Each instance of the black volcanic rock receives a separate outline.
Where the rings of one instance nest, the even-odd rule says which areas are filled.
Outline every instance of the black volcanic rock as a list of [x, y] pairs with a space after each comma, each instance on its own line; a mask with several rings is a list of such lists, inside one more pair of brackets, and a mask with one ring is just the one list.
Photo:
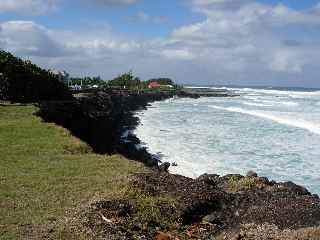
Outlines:
[[48, 122], [53, 122], [71, 131], [71, 133], [89, 144], [96, 153], [105, 154], [119, 153], [130, 159], [142, 161], [149, 166], [158, 166], [158, 160], [148, 153], [145, 148], [135, 148], [139, 141], [135, 136], [129, 134], [125, 140], [123, 137], [123, 133], [128, 130], [132, 130], [137, 126], [139, 119], [134, 116], [134, 111], [145, 109], [150, 102], [162, 100], [173, 97], [172, 93], [161, 92], [157, 93], [112, 92], [101, 92], [95, 94], [91, 97], [87, 97], [76, 99], [69, 101], [46, 101], [39, 103], [39, 110], [37, 115], [41, 117]]
[[219, 179], [219, 175], [213, 174], [204, 174], [200, 176], [196, 179], [199, 181], [203, 181], [208, 184], [212, 184], [212, 185], [216, 184], [217, 180]]
[[246, 176], [251, 177], [258, 177], [258, 174], [256, 172], [252, 171], [248, 171], [246, 175]]
[[[83, 214], [76, 217], [85, 215], [81, 227], [96, 239], [153, 239], [157, 231], [170, 231], [178, 235], [178, 239], [214, 239], [221, 234], [236, 233], [240, 231], [237, 238], [221, 238], [225, 239], [259, 239], [259, 232], [256, 238], [250, 238], [242, 229], [249, 225], [253, 225], [256, 229], [260, 229], [267, 225], [273, 226], [277, 231], [282, 232], [287, 230], [300, 232], [306, 228], [320, 229], [320, 198], [316, 195], [311, 195], [306, 189], [291, 182], [280, 183], [252, 174], [245, 176], [237, 174], [231, 174], [221, 177], [214, 174], [205, 174], [196, 179], [171, 174], [157, 170], [146, 173], [134, 174], [129, 185], [129, 189], [136, 193], [145, 195], [149, 197], [159, 197], [155, 204], [143, 205], [143, 209], [150, 213], [158, 212], [152, 219], [140, 217], [141, 204], [130, 195], [125, 199], [104, 199], [90, 206]], [[139, 160], [150, 166], [158, 166], [158, 160], [153, 158], [145, 148], [135, 146], [141, 142], [133, 134], [123, 137], [125, 131], [134, 129], [139, 121], [134, 115], [134, 111], [146, 108], [150, 102], [168, 98], [173, 95], [162, 93], [157, 94], [153, 93], [137, 94], [126, 92], [119, 92], [113, 93], [99, 92], [92, 97], [69, 101], [43, 102], [39, 104], [40, 109], [38, 113], [44, 120], [56, 123], [68, 129], [75, 135], [86, 142], [98, 153], [120, 153], [131, 159]], [[160, 224], [167, 219], [174, 219], [175, 223], [166, 228]], [[103, 220], [102, 216], [108, 219], [116, 219], [111, 224]], [[169, 164], [165, 164], [162, 168], [166, 171]], [[287, 238], [270, 238], [279, 240]], [[168, 198], [170, 202], [162, 202]]]
[[288, 182], [286, 182], [278, 184], [278, 188], [280, 188], [289, 192], [296, 193], [294, 194], [301, 195], [311, 195], [311, 193], [305, 188], [301, 186], [297, 185], [290, 181]]
[[[230, 175], [222, 177], [212, 175], [219, 186], [205, 181], [210, 175], [205, 175], [197, 179], [193, 179], [164, 172], [154, 171], [152, 172], [135, 174], [130, 183], [130, 189], [160, 199], [172, 199], [175, 203], [167, 204], [159, 203], [157, 207], [158, 213], [157, 218], [150, 221], [139, 218], [140, 214], [136, 209], [139, 204], [131, 199], [125, 200], [101, 200], [98, 208], [90, 206], [89, 211], [85, 210], [86, 216], [93, 220], [86, 226], [88, 232], [94, 232], [94, 236], [101, 236], [97, 239], [123, 239], [117, 237], [130, 234], [129, 239], [144, 239], [143, 236], [149, 236], [145, 239], [153, 239], [157, 231], [165, 232], [180, 239], [247, 239], [254, 240], [268, 233], [255, 233], [253, 239], [248, 235], [252, 230], [241, 230], [241, 234], [235, 234], [241, 229], [245, 229], [252, 225], [257, 229], [272, 225], [276, 232], [274, 238], [262, 238], [278, 240], [296, 239], [294, 233], [304, 231], [307, 227], [312, 229], [310, 237], [303, 240], [316, 239], [314, 234], [320, 231], [320, 202], [319, 198], [307, 194], [303, 195], [297, 192], [295, 186], [279, 183], [272, 184], [268, 181], [263, 181], [258, 177], [246, 177], [238, 175]], [[116, 217], [118, 221], [110, 230], [110, 225], [100, 225], [98, 219], [102, 210], [104, 216], [119, 216], [125, 206], [126, 217]], [[169, 217], [176, 219], [176, 223], [168, 228], [164, 228], [160, 223]], [[231, 188], [236, 183], [245, 185], [246, 181], [253, 181], [251, 186], [244, 191], [242, 188]], [[155, 205], [149, 207], [144, 206], [145, 211], [150, 213], [155, 211]], [[240, 235], [244, 238], [231, 237]], [[277, 239], [276, 233], [280, 235]], [[222, 238], [216, 236], [227, 236]], [[279, 188], [280, 184], [284, 188]], [[293, 232], [288, 232], [287, 229]]]
[[159, 171], [162, 172], [168, 172], [169, 168], [171, 165], [169, 162], [166, 162], [162, 163], [159, 167]]
[[[311, 196], [304, 188], [291, 183], [277, 183], [273, 185], [264, 179], [250, 177], [246, 177], [239, 175], [229, 175], [222, 177], [215, 175], [204, 175], [197, 179], [192, 179], [177, 175], [161, 173], [141, 174], [135, 176], [132, 184], [136, 187], [148, 192], [148, 189], [153, 189], [152, 194], [160, 195], [166, 194], [177, 200], [178, 205], [176, 206], [181, 215], [182, 225], [194, 225], [203, 222], [212, 224], [218, 227], [218, 232], [216, 228], [210, 233], [214, 236], [219, 232], [227, 231], [231, 228], [236, 228], [244, 224], [249, 224], [254, 223], [258, 225], [266, 223], [275, 225], [280, 229], [297, 229], [320, 226], [320, 200], [315, 196]], [[235, 180], [239, 184], [245, 184], [248, 180], [252, 181], [252, 185], [244, 191], [242, 188], [237, 189], [232, 189]], [[212, 185], [213, 178], [215, 183], [219, 183], [219, 185]], [[207, 239], [199, 237], [198, 239]]]

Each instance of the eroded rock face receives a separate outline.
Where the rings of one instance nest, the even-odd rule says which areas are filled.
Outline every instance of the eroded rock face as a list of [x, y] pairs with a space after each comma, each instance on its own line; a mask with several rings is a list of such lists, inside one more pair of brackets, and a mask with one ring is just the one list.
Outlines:
[[158, 166], [158, 161], [148, 153], [145, 148], [136, 149], [136, 145], [140, 142], [135, 136], [130, 135], [125, 139], [122, 138], [123, 133], [136, 127], [139, 121], [134, 115], [134, 111], [146, 108], [150, 102], [161, 100], [174, 96], [170, 93], [134, 94], [115, 92], [99, 92], [92, 97], [76, 99], [69, 101], [48, 101], [39, 103], [39, 110], [37, 115], [41, 117], [48, 122], [53, 122], [71, 131], [71, 133], [89, 144], [96, 153], [107, 154], [119, 153], [130, 159], [141, 161], [150, 166]]

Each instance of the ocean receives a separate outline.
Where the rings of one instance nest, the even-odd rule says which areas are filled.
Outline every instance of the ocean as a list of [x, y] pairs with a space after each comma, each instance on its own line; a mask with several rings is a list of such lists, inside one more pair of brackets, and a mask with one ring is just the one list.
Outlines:
[[320, 194], [320, 91], [300, 89], [280, 89], [229, 88], [241, 96], [230, 98], [202, 98], [198, 99], [178, 98], [154, 103], [145, 111], [138, 112], [137, 115], [140, 119], [140, 124], [134, 132], [149, 152], [156, 155], [164, 162], [177, 163], [177, 167], [171, 167], [169, 172], [195, 178], [204, 173], [213, 173], [221, 175], [235, 173], [246, 174], [250, 169], [261, 175], [277, 181], [292, 181], [307, 188], [313, 193]]

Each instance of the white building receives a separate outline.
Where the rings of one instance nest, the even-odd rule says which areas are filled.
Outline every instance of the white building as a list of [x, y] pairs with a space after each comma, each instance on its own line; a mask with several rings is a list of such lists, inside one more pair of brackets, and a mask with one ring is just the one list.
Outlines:
[[58, 81], [59, 80], [67, 84], [69, 83], [69, 77], [70, 75], [65, 71], [56, 70], [54, 69], [55, 70], [50, 70], [50, 72], [58, 77]]

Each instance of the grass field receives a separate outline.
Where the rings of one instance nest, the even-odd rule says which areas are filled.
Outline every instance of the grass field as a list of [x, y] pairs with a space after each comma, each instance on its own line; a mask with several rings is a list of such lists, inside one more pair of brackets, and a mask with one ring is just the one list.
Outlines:
[[[113, 195], [127, 183], [128, 177], [131, 173], [145, 169], [142, 165], [133, 161], [129, 161], [118, 155], [110, 156], [104, 156], [93, 154], [87, 145], [74, 137], [66, 130], [53, 124], [44, 123], [37, 117], [32, 114], [37, 110], [34, 106], [0, 105], [0, 239], [27, 239], [36, 238], [37, 232], [41, 232], [49, 224], [66, 215], [68, 211], [95, 197], [100, 197]], [[56, 237], [63, 239], [63, 235]]]

